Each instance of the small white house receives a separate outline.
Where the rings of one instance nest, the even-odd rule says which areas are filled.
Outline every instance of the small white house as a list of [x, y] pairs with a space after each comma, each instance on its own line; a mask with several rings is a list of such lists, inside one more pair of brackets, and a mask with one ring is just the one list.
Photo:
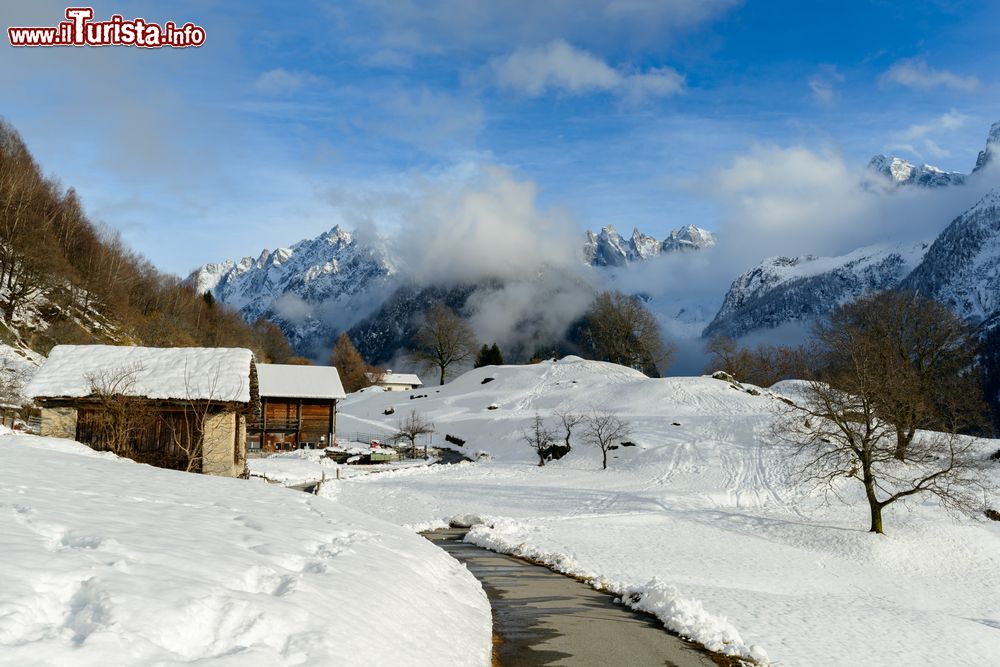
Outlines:
[[409, 391], [419, 387], [423, 384], [419, 377], [415, 374], [395, 373], [391, 370], [387, 370], [381, 377], [375, 375], [369, 374], [369, 379], [375, 380], [374, 386], [382, 387], [386, 391]]

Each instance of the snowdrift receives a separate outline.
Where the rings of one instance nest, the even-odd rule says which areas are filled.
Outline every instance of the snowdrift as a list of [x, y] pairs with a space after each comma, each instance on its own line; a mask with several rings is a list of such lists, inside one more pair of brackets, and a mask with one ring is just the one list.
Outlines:
[[484, 665], [489, 663], [491, 623], [489, 604], [477, 580], [442, 551], [412, 533], [327, 500], [254, 481], [213, 478], [159, 469], [98, 453], [71, 441], [9, 435], [0, 437], [0, 552], [5, 560], [0, 572], [0, 665], [165, 665], [194, 663], [220, 665]]

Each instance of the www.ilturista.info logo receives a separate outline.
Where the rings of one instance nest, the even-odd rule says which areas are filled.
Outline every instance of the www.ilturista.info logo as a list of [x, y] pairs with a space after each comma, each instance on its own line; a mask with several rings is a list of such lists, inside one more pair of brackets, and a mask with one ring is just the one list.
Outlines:
[[171, 21], [161, 25], [138, 18], [126, 20], [120, 15], [114, 15], [107, 21], [93, 22], [94, 10], [89, 7], [70, 7], [65, 10], [66, 20], [53, 27], [8, 27], [9, 43], [15, 47], [94, 46], [133, 46], [145, 48], [169, 47], [174, 48], [199, 47], [205, 42], [206, 32], [204, 28], [189, 22], [180, 27]]

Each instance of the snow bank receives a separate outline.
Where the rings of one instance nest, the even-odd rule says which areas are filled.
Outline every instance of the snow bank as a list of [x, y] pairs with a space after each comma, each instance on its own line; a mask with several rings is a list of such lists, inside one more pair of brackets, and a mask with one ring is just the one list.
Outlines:
[[491, 620], [488, 602], [477, 580], [441, 550], [412, 533], [321, 498], [255, 482], [200, 476], [149, 467], [96, 452], [69, 441], [23, 436], [1, 436], [0, 445], [0, 552], [5, 560], [0, 572], [0, 665], [175, 665], [192, 663], [222, 665], [488, 665], [491, 651]]
[[[516, 556], [544, 564], [559, 572], [586, 580], [596, 588], [617, 594], [623, 603], [632, 608], [654, 614], [670, 630], [685, 638], [692, 640], [715, 652], [738, 657], [758, 665], [769, 665], [768, 653], [757, 644], [747, 645], [736, 628], [725, 619], [707, 611], [701, 602], [682, 595], [677, 588], [655, 577], [645, 584], [639, 585], [609, 579], [584, 567], [568, 554], [556, 552], [546, 552], [528, 543], [510, 539], [504, 535], [511, 530], [520, 528], [516, 522], [502, 519], [494, 519], [486, 523], [474, 523], [466, 537], [466, 541], [491, 550]], [[497, 529], [498, 524], [506, 529]]]

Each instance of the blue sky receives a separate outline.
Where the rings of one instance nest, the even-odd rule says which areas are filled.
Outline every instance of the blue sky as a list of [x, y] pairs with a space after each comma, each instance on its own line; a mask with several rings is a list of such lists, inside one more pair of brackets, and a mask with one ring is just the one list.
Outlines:
[[[969, 172], [991, 121], [1000, 120], [1000, 51], [997, 47], [1000, 3], [937, 0], [816, 2], [705, 0], [581, 0], [481, 2], [474, 0], [371, 0], [362, 2], [135, 2], [94, 4], [98, 19], [116, 13], [157, 21], [196, 22], [208, 31], [204, 48], [184, 50], [2, 48], [0, 113], [21, 131], [45, 170], [78, 189], [92, 217], [122, 231], [127, 242], [163, 268], [182, 274], [204, 262], [252, 254], [314, 235], [338, 222], [390, 229], [400, 223], [418, 192], [459, 187], [486, 165], [498, 165], [535, 189], [539, 209], [558, 208], [580, 229], [613, 224], [626, 233], [634, 226], [659, 237], [688, 222], [719, 231], [734, 223], [732, 201], [744, 195], [737, 189], [721, 194], [736, 164], [781, 174], [807, 153], [809, 169], [859, 170], [875, 152], [888, 152], [951, 169]], [[66, 6], [46, 0], [30, 3], [4, 1], [2, 15], [8, 25], [55, 25]]]

